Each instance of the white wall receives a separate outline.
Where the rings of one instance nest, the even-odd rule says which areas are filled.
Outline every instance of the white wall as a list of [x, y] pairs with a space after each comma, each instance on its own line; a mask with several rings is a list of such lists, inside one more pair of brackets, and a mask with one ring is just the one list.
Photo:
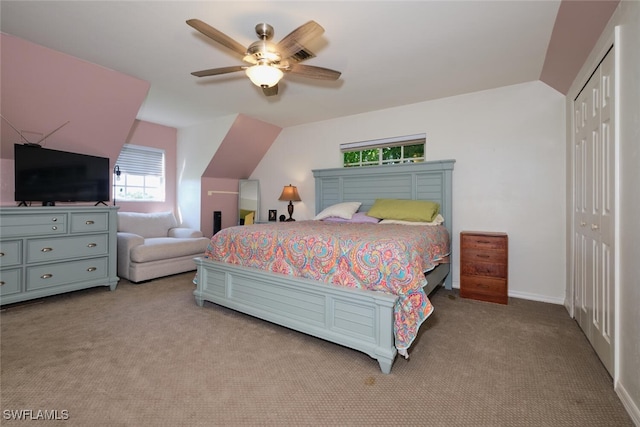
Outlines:
[[267, 218], [267, 209], [278, 209], [278, 215], [286, 212], [286, 203], [277, 200], [283, 186], [290, 183], [298, 186], [302, 202], [295, 203], [294, 219], [311, 219], [315, 213], [315, 190], [312, 170], [341, 166], [340, 143], [420, 133], [427, 133], [427, 160], [456, 159], [453, 177], [453, 282], [455, 287], [459, 285], [458, 233], [462, 230], [480, 230], [503, 231], [509, 233], [509, 292], [511, 296], [563, 304], [565, 292], [565, 127], [564, 96], [539, 81], [517, 85], [284, 129], [250, 177], [261, 181], [261, 218]]
[[201, 178], [218, 148], [238, 115], [229, 115], [204, 123], [185, 128], [179, 129], [177, 135], [177, 190], [178, 198], [177, 202], [180, 219], [185, 226], [197, 229], [201, 229]]

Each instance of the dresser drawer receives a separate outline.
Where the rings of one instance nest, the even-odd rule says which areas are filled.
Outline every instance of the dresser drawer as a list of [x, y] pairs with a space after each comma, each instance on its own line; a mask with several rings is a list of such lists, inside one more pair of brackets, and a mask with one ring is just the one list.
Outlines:
[[500, 263], [505, 264], [507, 261], [507, 255], [506, 251], [498, 250], [492, 250], [466, 249], [461, 255], [461, 262], [475, 262], [496, 263]]
[[466, 298], [472, 298], [481, 300], [506, 304], [508, 299], [507, 292], [507, 282], [505, 279], [501, 279], [478, 276], [461, 276], [460, 296]]
[[72, 236], [46, 239], [31, 239], [27, 240], [27, 263], [33, 263], [47, 261], [51, 261], [81, 257], [104, 255], [108, 253], [108, 234], [97, 234], [93, 235]]
[[495, 251], [497, 250], [506, 252], [507, 248], [507, 241], [503, 235], [488, 234], [461, 234], [461, 248], [476, 249], [484, 251], [488, 250]]
[[21, 291], [21, 277], [22, 269], [10, 269], [0, 271], [0, 295], [7, 295], [17, 293]]
[[34, 290], [77, 282], [89, 281], [95, 279], [102, 279], [107, 277], [108, 269], [108, 257], [103, 257], [78, 261], [74, 261], [29, 267], [26, 269], [26, 291]]
[[14, 241], [6, 241], [0, 242], [0, 267], [4, 267], [16, 265], [20, 265], [22, 261], [22, 240], [16, 240]]
[[[3, 238], [10, 237], [17, 237], [52, 234], [57, 235], [66, 233], [67, 229], [67, 215], [63, 214], [36, 214], [32, 215], [9, 215], [3, 216], [0, 225], [0, 233]], [[24, 208], [26, 214], [29, 208]]]
[[108, 213], [75, 213], [71, 214], [71, 233], [96, 232], [108, 231]]
[[508, 272], [506, 263], [493, 263], [470, 262], [461, 263], [461, 275], [469, 275], [486, 276], [499, 278], [503, 278], [507, 277]]

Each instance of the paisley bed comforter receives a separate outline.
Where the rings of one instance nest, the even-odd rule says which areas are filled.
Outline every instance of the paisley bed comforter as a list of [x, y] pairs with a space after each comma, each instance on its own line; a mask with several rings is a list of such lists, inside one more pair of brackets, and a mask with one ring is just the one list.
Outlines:
[[433, 308], [422, 287], [427, 284], [424, 273], [432, 269], [450, 253], [450, 241], [448, 231], [443, 225], [433, 226], [414, 226], [394, 224], [336, 223], [308, 220], [310, 221], [285, 222], [225, 228], [213, 236], [205, 254], [210, 259], [320, 281], [337, 285], [378, 291], [397, 295], [394, 326], [395, 344], [399, 352], [404, 355], [417, 335], [420, 325], [432, 313]]

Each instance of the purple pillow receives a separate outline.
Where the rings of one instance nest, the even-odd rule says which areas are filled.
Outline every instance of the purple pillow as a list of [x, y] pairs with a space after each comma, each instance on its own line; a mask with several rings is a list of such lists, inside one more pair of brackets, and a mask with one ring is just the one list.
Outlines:
[[323, 219], [323, 221], [330, 222], [358, 223], [379, 223], [380, 219], [368, 216], [365, 212], [356, 212], [351, 219], [346, 219], [338, 217], [330, 217]]

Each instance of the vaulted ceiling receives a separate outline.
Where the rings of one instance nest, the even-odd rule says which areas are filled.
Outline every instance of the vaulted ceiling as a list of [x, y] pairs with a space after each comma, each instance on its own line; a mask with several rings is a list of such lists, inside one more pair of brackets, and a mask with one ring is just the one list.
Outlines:
[[[227, 115], [240, 113], [280, 127], [285, 127], [540, 79], [564, 94], [615, 9], [619, 0], [591, 1], [345, 1], [259, 1], [158, 2], [154, 1], [4, 1], [0, 3], [0, 31], [149, 82], [150, 90], [138, 114], [139, 119], [179, 128]], [[325, 33], [305, 46], [317, 55], [304, 63], [342, 71], [339, 81], [322, 81], [286, 74], [277, 96], [267, 97], [240, 72], [198, 79], [189, 73], [197, 70], [243, 64], [238, 55], [206, 38], [184, 22], [193, 18], [200, 19], [246, 46], [257, 40], [254, 30], [256, 24], [264, 22], [275, 27], [275, 42], [308, 20], [314, 20], [324, 27]]]

